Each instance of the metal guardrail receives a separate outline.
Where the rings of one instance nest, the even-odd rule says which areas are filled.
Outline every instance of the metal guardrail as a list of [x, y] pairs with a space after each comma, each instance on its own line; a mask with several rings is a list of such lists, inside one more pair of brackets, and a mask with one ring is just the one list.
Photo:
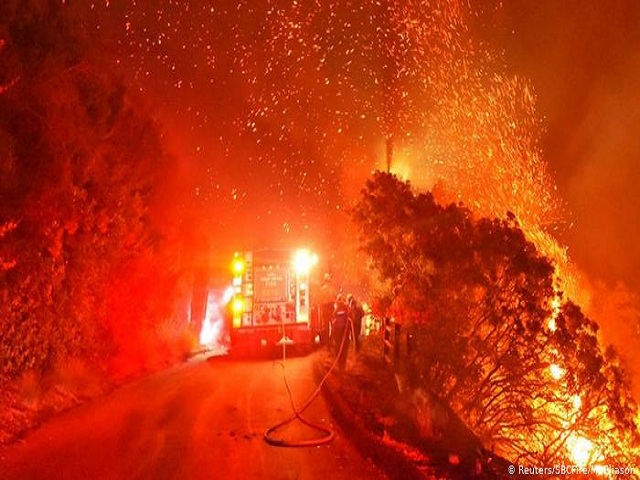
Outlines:
[[405, 359], [412, 356], [415, 352], [416, 344], [416, 339], [410, 330], [403, 332], [400, 324], [395, 322], [392, 317], [385, 317], [382, 322], [383, 338], [383, 354], [385, 361], [396, 369], [400, 366], [401, 356], [404, 355]]
[[401, 325], [394, 322], [394, 319], [390, 317], [385, 317], [383, 320], [383, 354], [386, 362], [395, 366], [398, 366], [400, 355], [400, 343]]

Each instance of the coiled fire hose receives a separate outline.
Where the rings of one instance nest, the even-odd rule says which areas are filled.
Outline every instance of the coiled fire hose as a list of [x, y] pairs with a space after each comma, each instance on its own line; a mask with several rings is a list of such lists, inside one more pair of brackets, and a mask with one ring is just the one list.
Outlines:
[[[320, 393], [323, 386], [329, 376], [335, 368], [345, 346], [346, 339], [350, 331], [353, 331], [353, 326], [349, 319], [349, 326], [345, 328], [340, 347], [332, 364], [314, 391], [308, 398], [300, 409], [296, 407], [286, 375], [285, 368], [285, 345], [283, 342], [283, 359], [280, 363], [282, 369], [283, 377], [292, 409], [294, 414], [286, 419], [267, 429], [264, 434], [263, 439], [270, 445], [280, 447], [306, 447], [317, 446], [327, 444], [334, 439], [335, 433], [329, 428], [311, 422], [305, 419], [302, 414]], [[322, 436], [314, 439], [293, 441], [273, 437], [274, 433], [296, 420], [296, 419], [309, 427], [322, 433]]]

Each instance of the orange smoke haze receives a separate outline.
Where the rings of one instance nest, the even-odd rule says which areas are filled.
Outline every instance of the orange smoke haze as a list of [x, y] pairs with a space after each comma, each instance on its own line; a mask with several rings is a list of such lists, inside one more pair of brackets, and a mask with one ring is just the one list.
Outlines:
[[[541, 146], [559, 190], [557, 194], [567, 203], [569, 227], [556, 232], [560, 243], [567, 246], [569, 258], [583, 271], [581, 287], [590, 293], [591, 301], [583, 305], [589, 315], [600, 323], [603, 340], [614, 344], [625, 355], [628, 367], [637, 379], [640, 362], [640, 277], [640, 252], [634, 239], [640, 234], [640, 224], [636, 218], [640, 203], [637, 187], [640, 177], [640, 137], [636, 132], [640, 119], [640, 92], [637, 87], [640, 83], [640, 4], [634, 1], [608, 2], [557, 2], [550, 0], [535, 2], [515, 0], [494, 11], [494, 21], [503, 32], [491, 40], [504, 49], [508, 67], [531, 80], [536, 92], [539, 115], [544, 118], [546, 127]], [[640, 398], [640, 381], [636, 380], [634, 386], [636, 398]]]

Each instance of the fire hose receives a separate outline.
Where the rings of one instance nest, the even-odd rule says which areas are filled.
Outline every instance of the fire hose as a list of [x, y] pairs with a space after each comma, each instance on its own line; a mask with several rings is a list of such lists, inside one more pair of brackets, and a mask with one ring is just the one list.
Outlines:
[[[345, 346], [347, 337], [350, 331], [353, 331], [353, 326], [349, 319], [349, 327], [344, 329], [344, 333], [340, 343], [340, 347], [332, 364], [316, 388], [303, 404], [300, 410], [296, 407], [290, 387], [286, 376], [285, 365], [286, 354], [285, 351], [285, 345], [283, 342], [283, 359], [281, 363], [283, 378], [287, 391], [291, 407], [294, 413], [289, 417], [266, 430], [263, 437], [266, 442], [270, 445], [280, 447], [305, 447], [318, 446], [330, 443], [335, 438], [335, 433], [330, 429], [321, 425], [310, 422], [301, 415], [311, 404], [320, 393], [323, 386], [329, 376], [335, 368]], [[292, 441], [273, 437], [274, 433], [296, 420], [296, 419], [312, 429], [321, 432], [322, 436], [316, 439]]]

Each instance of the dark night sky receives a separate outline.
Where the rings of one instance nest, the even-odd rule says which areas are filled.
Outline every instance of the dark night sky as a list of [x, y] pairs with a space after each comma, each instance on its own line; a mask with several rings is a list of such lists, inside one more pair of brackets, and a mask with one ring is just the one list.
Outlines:
[[[319, 205], [335, 209], [341, 201], [332, 198], [339, 180], [344, 178], [345, 162], [349, 162], [349, 170], [366, 173], [377, 160], [357, 142], [358, 136], [372, 128], [365, 118], [358, 126], [340, 119], [340, 109], [368, 110], [371, 104], [345, 101], [341, 106], [333, 104], [334, 118], [299, 114], [327, 107], [318, 99], [298, 97], [289, 124], [280, 120], [268, 121], [268, 114], [255, 106], [270, 104], [248, 85], [242, 69], [263, 69], [255, 52], [292, 48], [291, 71], [286, 63], [276, 63], [294, 83], [296, 68], [304, 72], [306, 58], [295, 54], [309, 47], [296, 42], [296, 25], [289, 24], [293, 38], [271, 30], [269, 23], [258, 19], [275, 18], [261, 2], [155, 1], [129, 0], [97, 4], [94, 11], [102, 34], [128, 76], [149, 102], [158, 109], [177, 153], [183, 158], [205, 196], [241, 199], [264, 210], [259, 214], [266, 218], [293, 201], [310, 212]], [[640, 250], [635, 246], [639, 228], [635, 216], [640, 200], [635, 188], [640, 174], [640, 108], [640, 3], [635, 0], [601, 1], [513, 0], [496, 9], [489, 7], [481, 18], [481, 36], [496, 50], [503, 50], [506, 69], [530, 79], [537, 97], [537, 107], [546, 129], [542, 142], [543, 154], [569, 212], [568, 226], [561, 234], [572, 258], [592, 277], [614, 282], [620, 279], [639, 291]], [[295, 97], [296, 92], [281, 93], [286, 86], [271, 78], [265, 85], [281, 92], [269, 100], [276, 104], [284, 97]], [[269, 194], [259, 200], [246, 191], [257, 181], [266, 183]], [[292, 230], [308, 228], [292, 214], [288, 221], [285, 214], [276, 220]], [[345, 134], [357, 139], [348, 146], [361, 160], [341, 158]], [[336, 48], [348, 50], [351, 39], [333, 32]], [[350, 20], [365, 29], [367, 11], [355, 12]], [[328, 2], [322, 13], [332, 15], [333, 3]], [[327, 136], [315, 145], [308, 137]], [[267, 80], [274, 72], [263, 72]]]

